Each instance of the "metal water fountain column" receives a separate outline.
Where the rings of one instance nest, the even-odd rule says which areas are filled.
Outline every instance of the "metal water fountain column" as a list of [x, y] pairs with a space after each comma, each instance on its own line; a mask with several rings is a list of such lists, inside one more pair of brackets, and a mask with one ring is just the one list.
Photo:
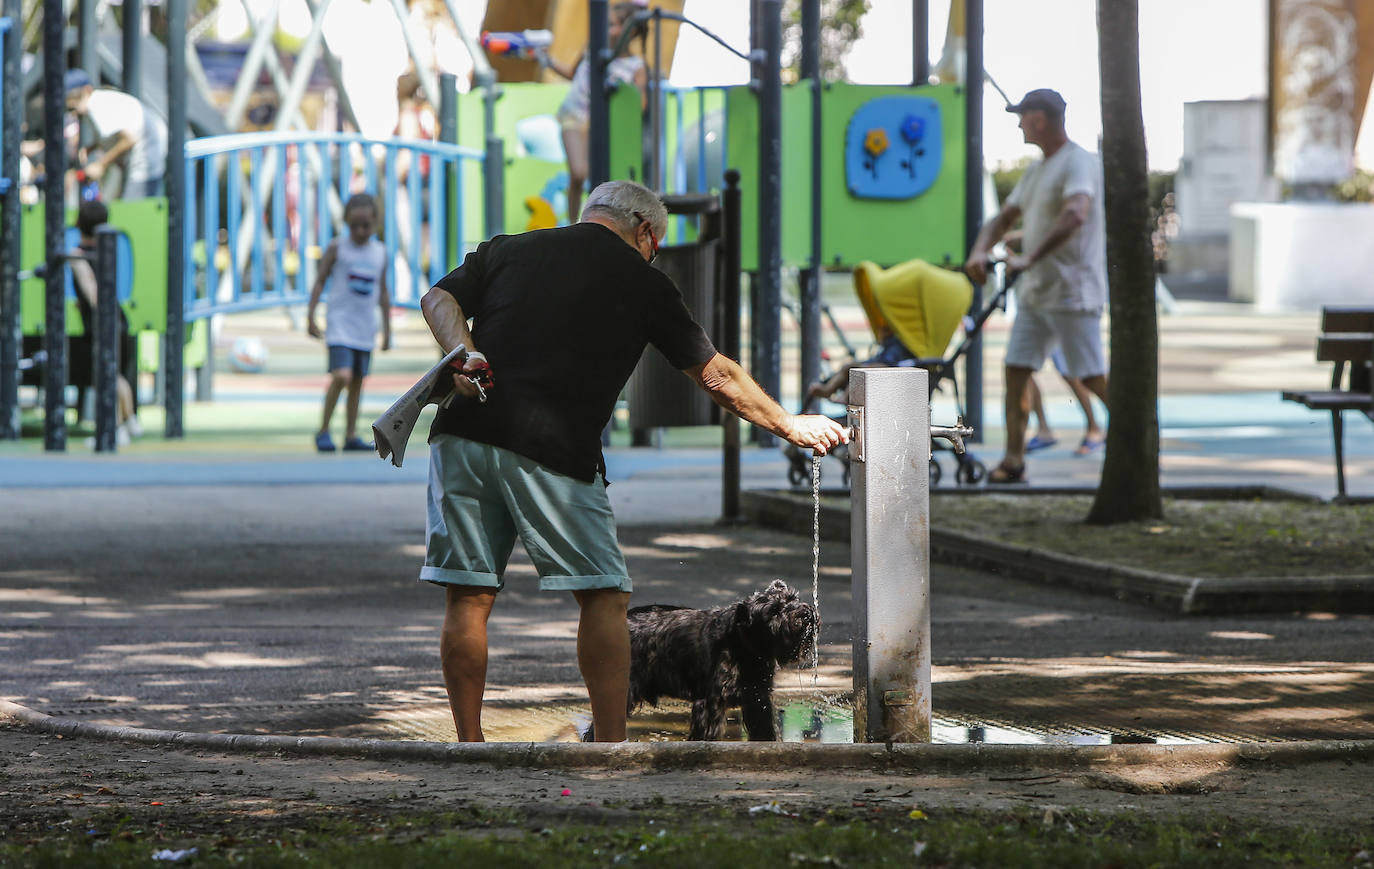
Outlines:
[[852, 599], [853, 617], [854, 742], [929, 742], [931, 718], [929, 504], [929, 467], [933, 437], [949, 438], [957, 452], [964, 452], [963, 438], [973, 433], [961, 420], [953, 427], [931, 426], [927, 371], [913, 368], [855, 369], [850, 374], [848, 397], [851, 482]]

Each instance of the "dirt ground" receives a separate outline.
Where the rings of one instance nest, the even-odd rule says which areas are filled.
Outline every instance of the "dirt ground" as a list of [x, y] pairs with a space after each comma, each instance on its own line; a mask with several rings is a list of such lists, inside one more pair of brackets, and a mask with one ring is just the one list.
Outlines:
[[13, 843], [36, 842], [73, 832], [102, 836], [135, 830], [170, 843], [241, 838], [266, 839], [331, 819], [390, 821], [420, 814], [456, 812], [515, 826], [630, 821], [709, 808], [740, 812], [775, 801], [780, 809], [806, 818], [838, 811], [847, 816], [909, 810], [1004, 810], [1019, 806], [1050, 812], [1079, 809], [1099, 813], [1130, 813], [1161, 817], [1215, 815], [1263, 825], [1374, 831], [1366, 800], [1351, 797], [1367, 791], [1374, 763], [1358, 760], [1282, 764], [1196, 765], [1178, 762], [1066, 772], [1051, 768], [935, 775], [909, 771], [798, 770], [570, 770], [500, 769], [482, 765], [216, 753], [36, 734], [0, 724], [0, 836]]

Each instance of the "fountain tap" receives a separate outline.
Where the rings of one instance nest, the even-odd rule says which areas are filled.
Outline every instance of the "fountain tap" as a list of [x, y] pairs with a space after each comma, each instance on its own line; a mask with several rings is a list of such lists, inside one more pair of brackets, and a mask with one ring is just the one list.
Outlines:
[[932, 440], [936, 438], [943, 438], [950, 441], [956, 454], [963, 455], [966, 451], [963, 438], [973, 435], [973, 428], [965, 425], [963, 417], [959, 415], [954, 426], [930, 426], [930, 433]]

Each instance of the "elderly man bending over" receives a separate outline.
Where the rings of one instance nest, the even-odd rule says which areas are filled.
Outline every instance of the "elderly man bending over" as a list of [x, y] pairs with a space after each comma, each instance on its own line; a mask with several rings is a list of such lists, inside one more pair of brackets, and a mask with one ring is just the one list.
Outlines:
[[487, 624], [517, 534], [538, 570], [541, 589], [571, 591], [581, 608], [576, 653], [590, 699], [597, 740], [624, 740], [630, 654], [626, 614], [631, 587], [607, 495], [600, 435], [646, 345], [652, 344], [727, 410], [799, 446], [823, 453], [849, 438], [837, 422], [820, 415], [790, 415], [732, 360], [718, 353], [668, 276], [650, 266], [666, 228], [666, 209], [653, 191], [632, 182], [614, 181], [593, 189], [578, 224], [485, 241], [423, 298], [424, 317], [445, 353], [461, 343], [472, 352], [454, 383], [461, 398], [439, 412], [432, 426], [426, 561], [419, 578], [447, 588], [447, 606], [440, 651], [455, 726], [461, 741], [482, 741], [481, 712], [487, 665]]

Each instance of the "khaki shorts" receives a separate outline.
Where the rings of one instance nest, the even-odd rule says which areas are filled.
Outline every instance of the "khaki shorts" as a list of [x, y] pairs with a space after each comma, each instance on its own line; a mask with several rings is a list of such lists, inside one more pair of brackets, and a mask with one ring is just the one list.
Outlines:
[[1023, 306], [1017, 309], [1005, 355], [1005, 364], [1014, 367], [1025, 367], [1037, 372], [1056, 348], [1061, 349], [1064, 365], [1059, 371], [1067, 377], [1086, 378], [1106, 374], [1106, 367], [1101, 337], [1100, 314], [1095, 312], [1045, 311]]
[[518, 535], [538, 572], [541, 590], [574, 590], [613, 588], [628, 592], [633, 588], [616, 537], [614, 518], [604, 484], [600, 478], [588, 483], [557, 473], [532, 460], [500, 448], [448, 435], [437, 435], [431, 443], [426, 532], [428, 552], [419, 579], [432, 583], [502, 589], [508, 560]]

